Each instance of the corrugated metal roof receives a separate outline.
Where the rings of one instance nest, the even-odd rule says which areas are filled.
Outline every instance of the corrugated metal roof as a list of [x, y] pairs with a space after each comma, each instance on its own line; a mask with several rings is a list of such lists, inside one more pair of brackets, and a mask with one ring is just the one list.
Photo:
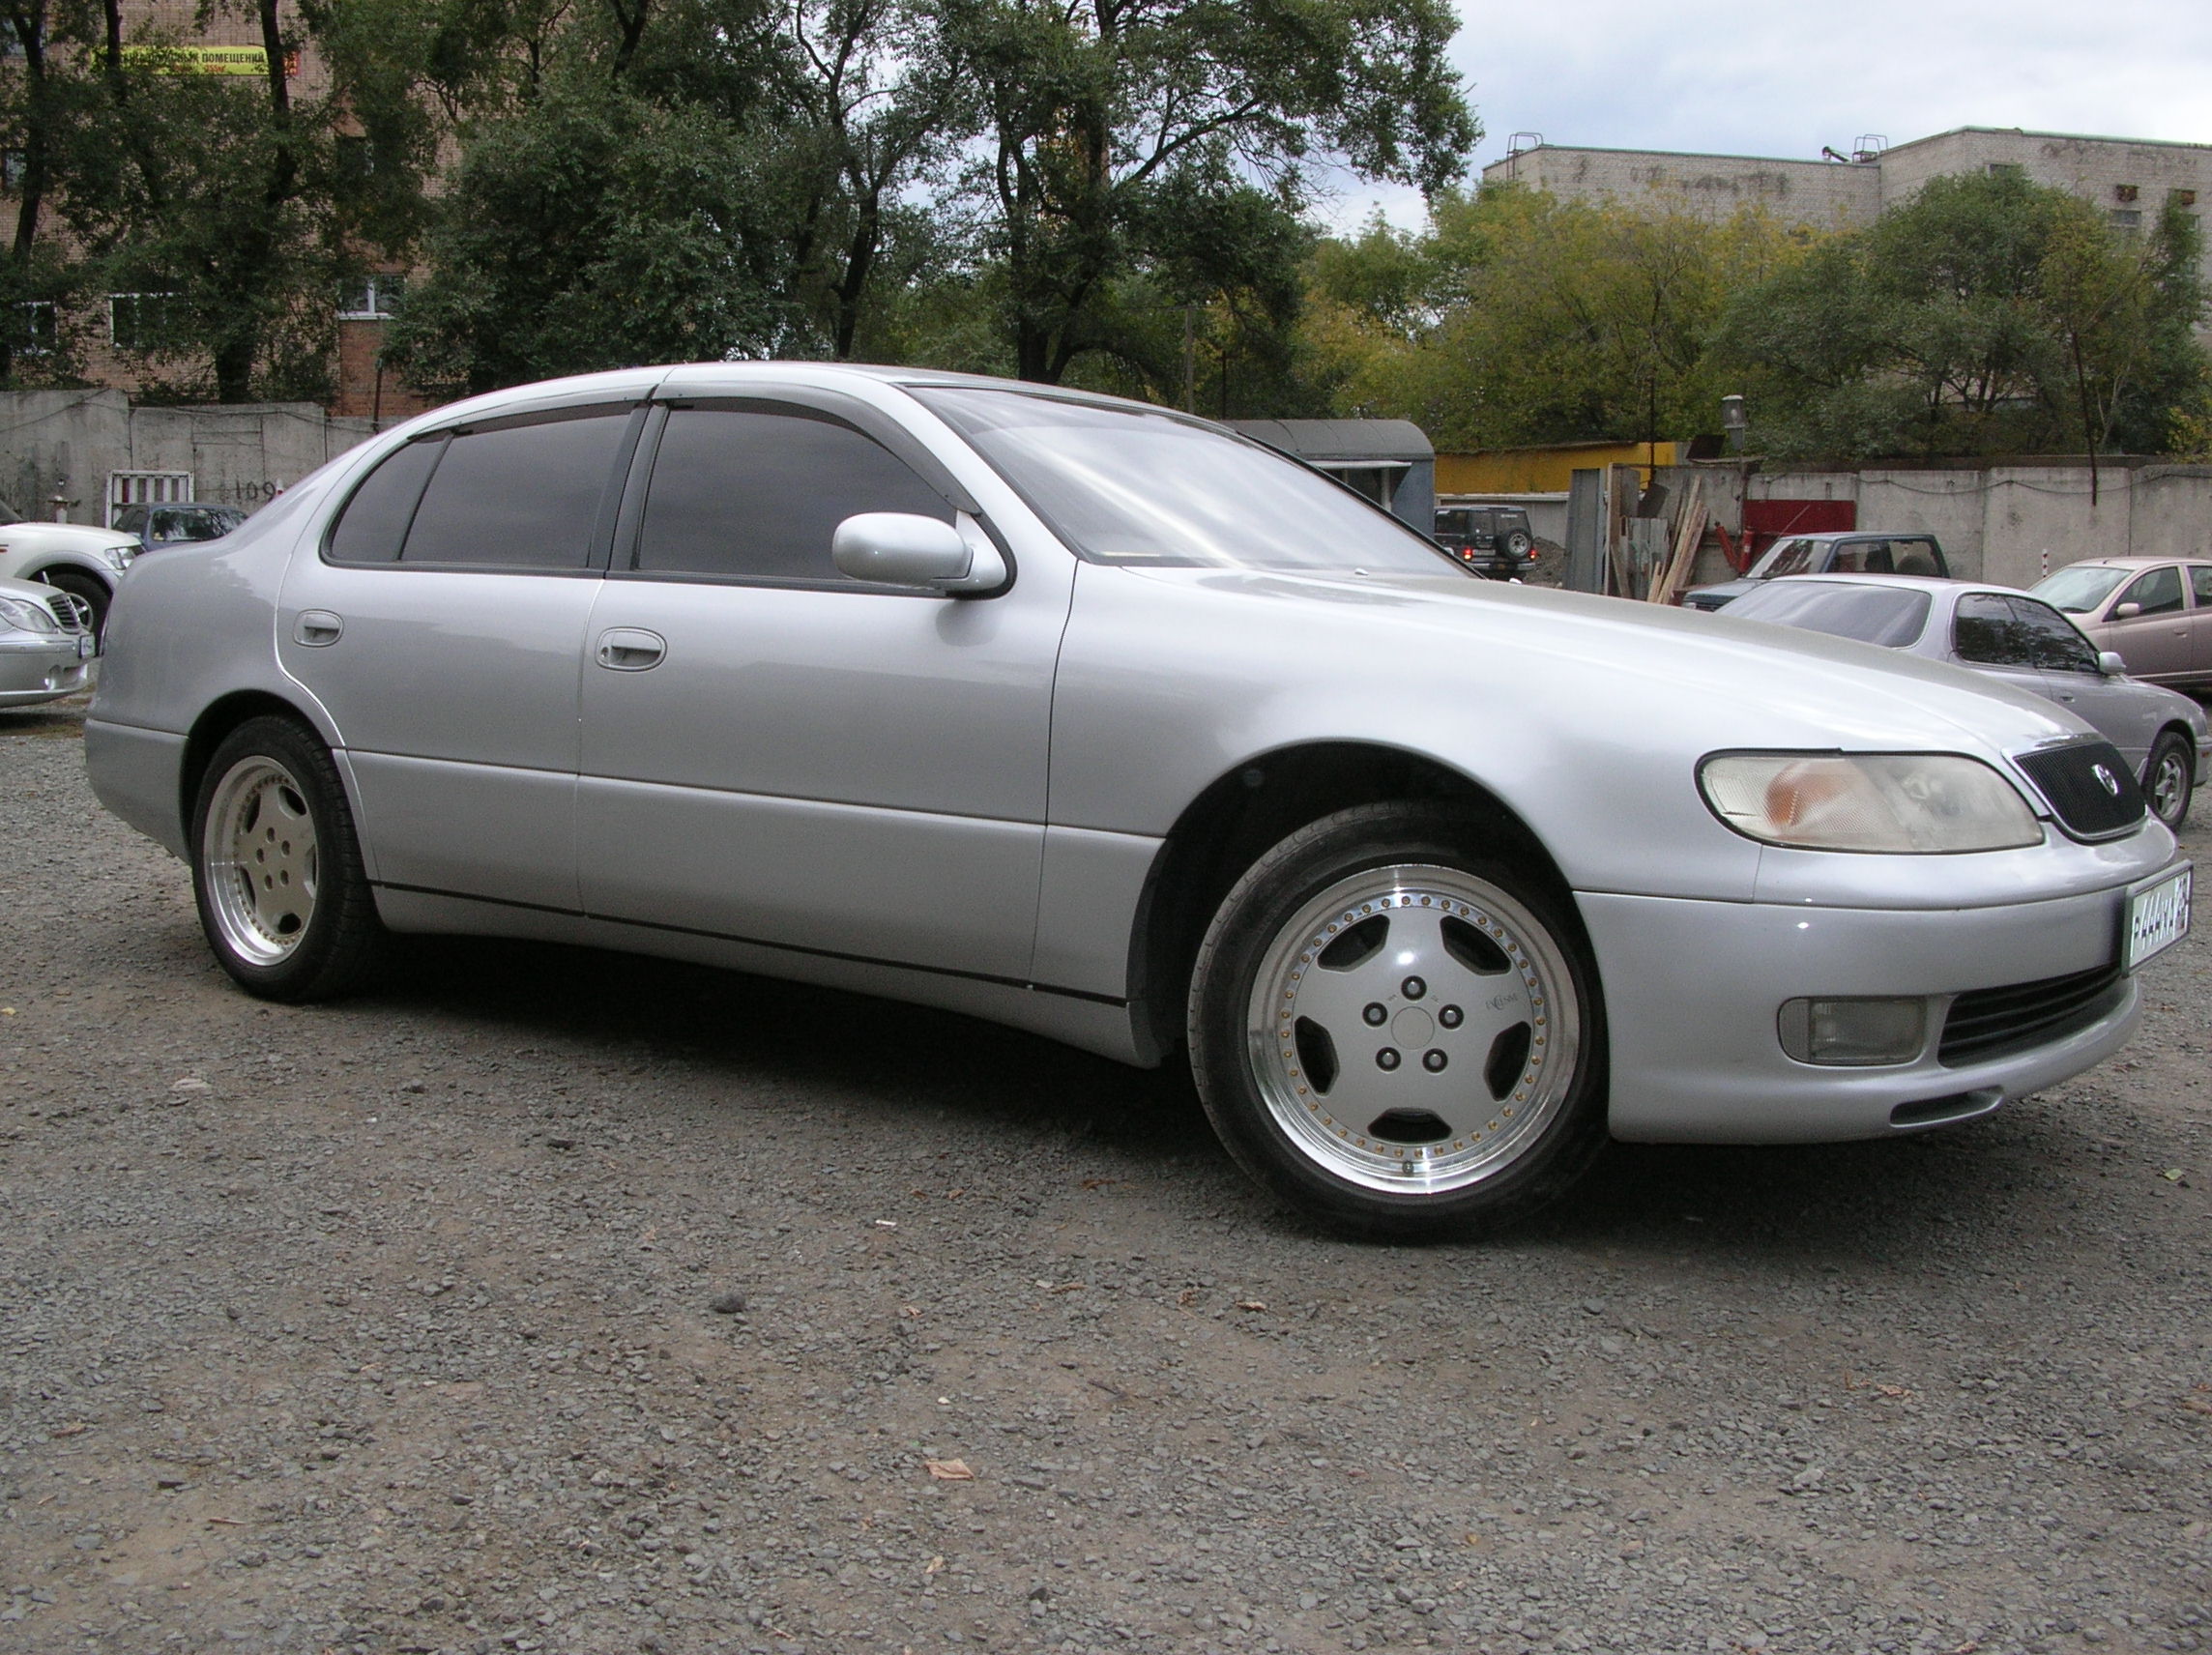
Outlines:
[[1254, 439], [1312, 462], [1383, 461], [1405, 463], [1432, 458], [1435, 451], [1424, 432], [1412, 421], [1398, 420], [1245, 420], [1227, 422]]

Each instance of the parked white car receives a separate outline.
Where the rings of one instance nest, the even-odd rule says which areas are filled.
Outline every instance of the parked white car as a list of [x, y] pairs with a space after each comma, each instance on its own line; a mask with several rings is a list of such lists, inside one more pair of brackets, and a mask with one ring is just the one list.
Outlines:
[[[106, 614], [121, 577], [140, 549], [135, 536], [94, 526], [16, 519], [0, 526], [0, 581], [36, 581], [68, 592], [90, 606], [92, 634], [97, 638], [103, 632]], [[5, 500], [0, 500], [0, 515], [13, 519], [16, 514]]]
[[89, 686], [95, 646], [89, 607], [74, 595], [36, 582], [0, 581], [0, 709], [31, 706], [75, 694]]

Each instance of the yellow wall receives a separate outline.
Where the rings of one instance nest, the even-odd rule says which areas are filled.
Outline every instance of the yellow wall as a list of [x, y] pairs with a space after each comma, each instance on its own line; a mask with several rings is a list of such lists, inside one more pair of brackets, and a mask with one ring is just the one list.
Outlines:
[[1684, 444], [1659, 443], [1585, 444], [1460, 453], [1439, 452], [1436, 461], [1436, 485], [1439, 495], [1567, 492], [1572, 471], [1627, 463], [1641, 467], [1674, 465]]

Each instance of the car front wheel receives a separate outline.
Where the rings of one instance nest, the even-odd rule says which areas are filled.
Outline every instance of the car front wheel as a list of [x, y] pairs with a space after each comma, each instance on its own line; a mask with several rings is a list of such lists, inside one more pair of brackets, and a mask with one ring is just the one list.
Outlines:
[[2192, 801], [2195, 757], [2190, 740], [2175, 731], [2168, 730], [2155, 740], [2144, 770], [2143, 791], [2153, 812], [2168, 828], [2176, 828], [2186, 822]]
[[111, 595], [108, 588], [94, 576], [75, 568], [62, 567], [44, 570], [36, 578], [42, 582], [81, 599], [91, 609], [91, 628], [96, 640], [102, 637]]
[[1563, 892], [1479, 850], [1470, 823], [1430, 807], [1391, 803], [1343, 811], [1301, 829], [1262, 857], [1224, 900], [1200, 949], [1187, 1014], [1192, 1060], [1200, 1092], [1215, 1129], [1241, 1166], [1279, 1196], [1342, 1227], [1411, 1240], [1489, 1231], [1525, 1217], [1564, 1191], [1604, 1144], [1604, 1031], [1596, 980]]
[[217, 747], [197, 791], [190, 841], [195, 895], [203, 929], [220, 964], [244, 988], [264, 998], [294, 1002], [329, 998], [355, 986], [372, 969], [384, 941], [342, 784], [329, 753], [311, 732], [284, 717], [264, 716], [243, 723]]

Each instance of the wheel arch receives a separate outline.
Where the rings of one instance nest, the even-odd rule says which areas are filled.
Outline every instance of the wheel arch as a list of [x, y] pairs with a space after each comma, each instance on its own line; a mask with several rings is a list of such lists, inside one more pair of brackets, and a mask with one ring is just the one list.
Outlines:
[[[2212, 781], [2212, 777], [2203, 773], [2205, 767], [2200, 757], [2197, 735], [2193, 728], [2179, 717], [2166, 720], [2153, 734], [2148, 747], [2154, 753], [2160, 741], [2169, 735], [2181, 741], [2190, 756], [2194, 785], [2203, 785]], [[2146, 752], [2146, 776], [2149, 756]]]
[[1130, 1017], [1140, 1048], [1156, 1060], [1181, 1043], [1191, 970], [1208, 926], [1230, 887], [1264, 852], [1300, 828], [1344, 809], [1371, 803], [1424, 800], [1463, 807], [1485, 848], [1554, 885], [1572, 909], [1570, 889], [1556, 860], [1522, 815], [1484, 783], [1427, 754], [1378, 743], [1331, 741], [1295, 744], [1247, 757], [1219, 775], [1185, 806], [1157, 853], [1138, 904], [1129, 952]]
[[286, 717], [306, 728], [319, 741], [330, 744], [315, 719], [301, 707], [270, 691], [249, 688], [225, 694], [205, 708], [189, 732], [179, 772], [179, 818], [186, 843], [190, 841], [193, 808], [205, 771], [218, 747], [237, 728], [253, 717], [268, 715]]
[[51, 584], [46, 577], [57, 571], [67, 571], [87, 576], [102, 587], [111, 602], [117, 589], [118, 577], [114, 571], [97, 560], [67, 553], [52, 554], [33, 567], [27, 567], [18, 578]]

